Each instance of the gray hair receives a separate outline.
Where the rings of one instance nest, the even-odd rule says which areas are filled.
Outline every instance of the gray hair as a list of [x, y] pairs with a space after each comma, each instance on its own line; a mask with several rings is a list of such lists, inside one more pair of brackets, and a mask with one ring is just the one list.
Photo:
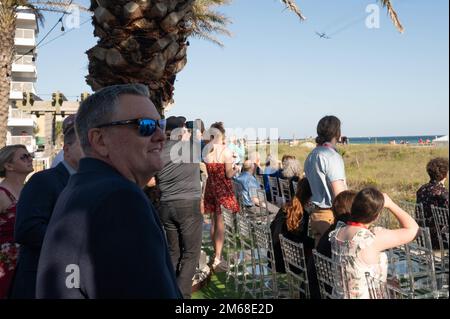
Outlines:
[[295, 176], [300, 176], [301, 174], [301, 167], [299, 161], [295, 159], [287, 159], [282, 163], [283, 167], [282, 175], [286, 178], [291, 178]]
[[119, 103], [119, 96], [127, 94], [149, 97], [149, 90], [144, 84], [126, 84], [124, 85], [116, 85], [103, 88], [83, 101], [77, 113], [75, 124], [77, 134], [79, 138], [81, 147], [86, 154], [90, 154], [91, 147], [88, 136], [90, 130], [100, 125], [110, 122], [117, 110], [117, 107]]

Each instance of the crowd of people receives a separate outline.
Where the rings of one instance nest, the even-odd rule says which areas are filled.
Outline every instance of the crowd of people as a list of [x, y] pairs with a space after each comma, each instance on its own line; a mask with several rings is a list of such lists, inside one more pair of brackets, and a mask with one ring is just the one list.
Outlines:
[[[344, 160], [335, 147], [341, 137], [341, 121], [333, 116], [327, 116], [318, 121], [316, 146], [305, 160], [303, 173], [301, 163], [293, 156], [284, 155], [280, 166], [275, 155], [268, 156], [263, 167], [259, 153], [246, 151], [245, 142], [234, 137], [227, 138], [223, 122], [213, 123], [207, 130], [200, 119], [190, 121], [181, 116], [162, 119], [151, 101], [146, 87], [138, 84], [108, 86], [84, 100], [75, 116], [70, 116], [63, 122], [64, 146], [60, 159], [52, 168], [36, 173], [24, 184], [26, 177], [33, 171], [32, 158], [23, 145], [7, 146], [0, 150], [0, 236], [0, 298], [26, 299], [43, 298], [191, 298], [192, 282], [200, 256], [205, 213], [211, 216], [210, 234], [214, 253], [211, 257], [211, 267], [215, 272], [225, 271], [228, 266], [223, 257], [225, 229], [221, 206], [236, 214], [243, 208], [251, 214], [263, 205], [275, 216], [270, 226], [274, 243], [275, 270], [285, 272], [278, 234], [304, 244], [307, 254], [312, 298], [319, 296], [312, 253], [313, 249], [346, 267], [351, 298], [369, 298], [365, 275], [367, 271], [376, 279], [386, 282], [387, 264], [385, 250], [413, 241], [418, 231], [417, 222], [386, 195], [374, 188], [350, 191], [347, 186]], [[431, 180], [417, 191], [417, 202], [422, 203], [434, 237], [430, 206], [448, 207], [448, 192], [444, 186], [448, 173], [448, 159], [436, 158], [426, 166]], [[287, 203], [273, 204], [268, 177], [288, 180], [292, 200]], [[384, 208], [398, 220], [400, 227], [394, 230], [373, 227]], [[261, 202], [256, 191], [263, 188], [269, 204]], [[237, 199], [234, 184], [240, 185]], [[336, 298], [344, 298], [337, 292], [333, 292]]]

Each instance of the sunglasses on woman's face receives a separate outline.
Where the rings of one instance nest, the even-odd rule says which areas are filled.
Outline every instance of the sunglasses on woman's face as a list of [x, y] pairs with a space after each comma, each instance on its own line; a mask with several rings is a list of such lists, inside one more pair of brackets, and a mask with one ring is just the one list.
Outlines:
[[157, 120], [146, 118], [142, 118], [140, 119], [135, 119], [119, 121], [108, 123], [97, 126], [97, 128], [128, 125], [137, 125], [139, 134], [144, 137], [150, 136], [155, 132], [158, 126], [164, 133], [166, 126], [166, 119]]
[[18, 158], [23, 161], [28, 161], [33, 159], [32, 155], [26, 153], [22, 155]]

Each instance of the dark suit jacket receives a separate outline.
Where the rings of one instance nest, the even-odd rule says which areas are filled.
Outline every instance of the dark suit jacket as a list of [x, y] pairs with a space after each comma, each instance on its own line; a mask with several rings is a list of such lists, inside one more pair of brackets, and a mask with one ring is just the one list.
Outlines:
[[15, 241], [21, 245], [19, 255], [19, 259], [10, 297], [22, 299], [35, 299], [36, 277], [39, 257], [46, 230], [56, 202], [63, 189], [66, 186], [70, 176], [64, 165], [61, 163], [54, 168], [42, 171], [34, 174], [23, 188], [17, 207], [15, 230]]
[[68, 184], [58, 199], [44, 240], [38, 269], [36, 294], [38, 298], [181, 298], [168, 251], [166, 240], [157, 213], [143, 192], [138, 186], [122, 176], [112, 167], [104, 162], [91, 158], [85, 158], [80, 161], [79, 173], [72, 175]]

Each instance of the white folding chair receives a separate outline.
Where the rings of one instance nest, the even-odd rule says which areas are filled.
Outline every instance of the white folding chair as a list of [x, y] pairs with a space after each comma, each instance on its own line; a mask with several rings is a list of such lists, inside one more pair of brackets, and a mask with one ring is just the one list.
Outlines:
[[297, 243], [286, 238], [281, 233], [279, 236], [283, 258], [287, 275], [290, 298], [295, 299], [310, 299], [309, 283], [308, 279], [306, 259], [303, 244], [301, 243]]
[[260, 175], [259, 174], [255, 175], [255, 176], [259, 184], [261, 189], [265, 189], [264, 187], [265, 183], [264, 185], [264, 180], [263, 175]]
[[290, 188], [290, 184], [289, 180], [285, 179], [278, 179], [279, 184], [280, 188], [280, 192], [283, 204], [284, 203], [290, 203], [292, 199]]
[[278, 184], [278, 180], [276, 177], [270, 176], [269, 175], [268, 179], [271, 197], [272, 199], [272, 203], [277, 204], [280, 202], [281, 198], [281, 196]]
[[439, 276], [441, 280], [442, 286], [446, 285], [448, 290], [449, 282], [449, 226], [448, 222], [449, 212], [448, 208], [434, 207], [436, 206], [431, 205], [431, 209], [433, 217], [434, 223], [434, 227], [436, 227], [436, 231], [438, 238], [439, 242], [440, 254]]
[[405, 293], [413, 295], [415, 299], [421, 299], [438, 298], [442, 295], [438, 288], [436, 275], [434, 254], [431, 243], [429, 228], [425, 227], [421, 227], [414, 241], [404, 245], [394, 250], [394, 254], [391, 253], [390, 266], [393, 271], [392, 277], [399, 282], [401, 288]]
[[244, 213], [245, 209], [245, 206], [243, 200], [243, 186], [238, 182], [233, 180], [232, 183], [232, 185], [235, 197], [237, 200], [239, 205], [239, 209], [241, 213]]
[[422, 203], [416, 203], [405, 201], [400, 201], [399, 203], [400, 207], [404, 209], [407, 213], [413, 217], [419, 225], [421, 227], [429, 227], [429, 221], [425, 218], [424, 211]]
[[259, 202], [259, 206], [256, 208], [259, 210], [257, 216], [255, 216], [256, 220], [257, 220], [263, 223], [267, 224], [270, 222], [269, 217], [270, 213], [268, 207], [268, 203], [265, 191], [263, 190], [257, 190], [257, 197]]
[[237, 231], [240, 242], [240, 262], [238, 268], [238, 276], [241, 276], [240, 284], [242, 284], [242, 296], [250, 295], [253, 299], [257, 297], [257, 282], [259, 281], [257, 269], [257, 252], [255, 248], [252, 224], [250, 220], [242, 214], [238, 214], [237, 219]]
[[331, 259], [319, 253], [314, 249], [313, 251], [313, 255], [316, 272], [319, 285], [320, 294], [322, 299], [334, 299], [335, 295], [339, 295], [348, 296], [347, 281], [347, 277], [346, 277], [342, 267]]
[[[279, 294], [275, 258], [271, 233], [269, 224], [259, 223], [256, 221], [252, 221], [252, 226], [253, 226], [255, 242], [258, 252], [258, 263], [260, 278], [260, 287], [261, 298], [278, 298]], [[268, 266], [269, 262], [271, 266]]]
[[405, 292], [400, 289], [400, 287], [396, 287], [392, 284], [375, 279], [368, 271], [365, 274], [370, 297], [370, 299], [408, 299], [412, 298], [412, 295]]
[[226, 273], [226, 282], [229, 282], [230, 278], [233, 278], [236, 292], [239, 290], [240, 280], [238, 271], [240, 259], [239, 257], [238, 240], [236, 222], [236, 215], [232, 211], [228, 209], [221, 205], [221, 210], [224, 221], [224, 245], [226, 249], [226, 260], [228, 267]]

